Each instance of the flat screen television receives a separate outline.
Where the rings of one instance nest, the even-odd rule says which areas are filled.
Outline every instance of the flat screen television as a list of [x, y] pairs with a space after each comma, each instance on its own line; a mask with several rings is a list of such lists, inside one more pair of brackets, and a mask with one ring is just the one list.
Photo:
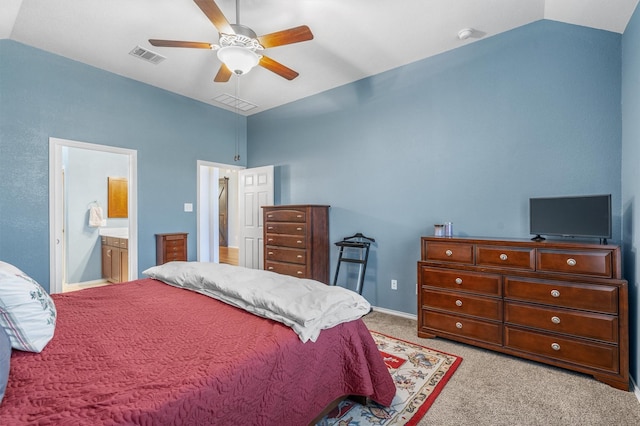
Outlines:
[[580, 237], [599, 238], [605, 241], [611, 238], [611, 194], [606, 195], [574, 196], [564, 197], [530, 198], [530, 233], [536, 235], [532, 240], [543, 240], [542, 235], [551, 236]]

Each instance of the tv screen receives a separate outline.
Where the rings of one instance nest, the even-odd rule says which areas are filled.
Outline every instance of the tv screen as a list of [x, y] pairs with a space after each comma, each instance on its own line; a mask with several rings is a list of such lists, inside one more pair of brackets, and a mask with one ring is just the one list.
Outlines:
[[607, 238], [611, 238], [611, 194], [605, 195], [539, 198], [530, 198], [530, 233], [538, 235]]

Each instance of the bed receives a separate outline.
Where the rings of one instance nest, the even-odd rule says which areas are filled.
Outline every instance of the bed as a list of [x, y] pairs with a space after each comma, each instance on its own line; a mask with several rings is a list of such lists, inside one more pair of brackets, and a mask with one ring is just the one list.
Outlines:
[[348, 395], [357, 395], [369, 398], [383, 405], [389, 405], [395, 393], [393, 381], [368, 330], [361, 319], [349, 320], [322, 330], [313, 338], [308, 336], [307, 341], [289, 325], [261, 316], [192, 289], [150, 278], [51, 296], [57, 312], [54, 336], [40, 352], [12, 350], [9, 378], [0, 408], [0, 425], [41, 424], [240, 425], [303, 425], [311, 422], [336, 400]]

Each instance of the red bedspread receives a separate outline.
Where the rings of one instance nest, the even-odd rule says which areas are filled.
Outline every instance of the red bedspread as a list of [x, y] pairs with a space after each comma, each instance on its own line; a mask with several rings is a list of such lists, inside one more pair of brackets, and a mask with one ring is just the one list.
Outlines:
[[387, 406], [395, 394], [394, 384], [367, 329], [361, 319], [322, 331], [317, 342], [302, 343], [294, 331], [279, 323], [261, 318], [202, 295], [168, 286], [150, 278], [136, 281], [53, 296], [58, 313], [55, 336], [41, 354], [13, 351], [8, 387], [0, 409], [0, 425], [36, 424], [251, 425], [303, 425], [308, 423], [336, 398], [349, 394], [368, 396]]

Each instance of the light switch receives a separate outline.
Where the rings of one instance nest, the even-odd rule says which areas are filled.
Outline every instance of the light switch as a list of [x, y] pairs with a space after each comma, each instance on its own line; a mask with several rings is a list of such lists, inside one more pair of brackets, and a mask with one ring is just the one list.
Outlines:
[[184, 203], [184, 212], [192, 212], [193, 210], [193, 204], [191, 203]]

